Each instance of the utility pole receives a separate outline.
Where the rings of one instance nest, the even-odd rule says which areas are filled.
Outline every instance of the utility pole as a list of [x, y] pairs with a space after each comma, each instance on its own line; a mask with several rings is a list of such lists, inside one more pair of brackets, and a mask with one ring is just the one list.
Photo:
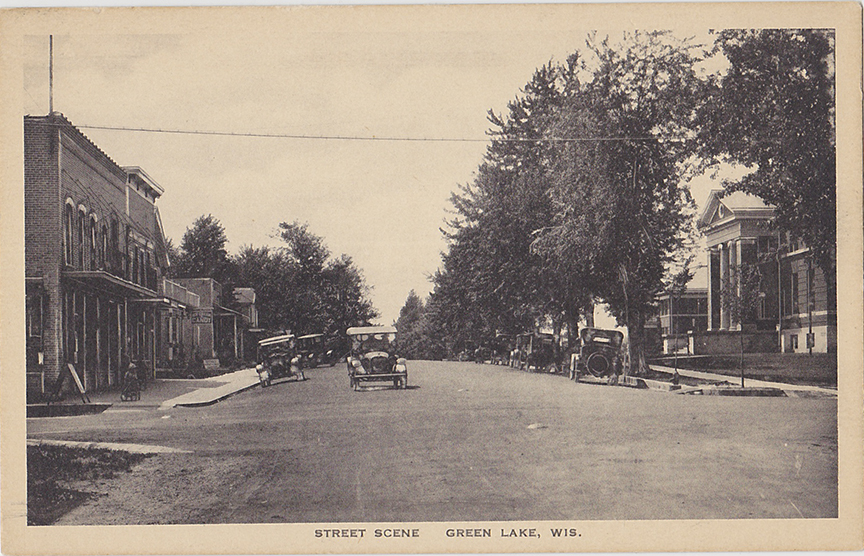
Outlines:
[[808, 316], [808, 327], [807, 342], [808, 354], [812, 355], [815, 342], [814, 340], [813, 325], [813, 293], [811, 290], [813, 280], [812, 277], [813, 270], [812, 263], [812, 258], [808, 252], [807, 290]]
[[53, 35], [49, 35], [49, 116], [53, 111]]

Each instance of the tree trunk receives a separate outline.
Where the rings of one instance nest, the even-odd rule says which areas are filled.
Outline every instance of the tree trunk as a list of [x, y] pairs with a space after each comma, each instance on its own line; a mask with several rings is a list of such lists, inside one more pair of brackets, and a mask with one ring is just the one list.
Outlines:
[[640, 376], [644, 376], [649, 371], [645, 356], [645, 347], [644, 317], [640, 314], [631, 314], [627, 324], [629, 340], [630, 362], [629, 372], [625, 368], [625, 375]]
[[592, 328], [595, 326], [594, 321], [594, 303], [589, 303], [585, 308], [585, 315], [586, 325], [588, 328]]

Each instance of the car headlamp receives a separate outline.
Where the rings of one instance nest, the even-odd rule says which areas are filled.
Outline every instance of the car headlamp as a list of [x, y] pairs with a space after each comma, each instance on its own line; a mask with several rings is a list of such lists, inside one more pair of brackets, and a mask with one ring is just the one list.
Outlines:
[[351, 364], [354, 368], [358, 368], [361, 367], [362, 364], [360, 360], [358, 359], [353, 359], [351, 360]]

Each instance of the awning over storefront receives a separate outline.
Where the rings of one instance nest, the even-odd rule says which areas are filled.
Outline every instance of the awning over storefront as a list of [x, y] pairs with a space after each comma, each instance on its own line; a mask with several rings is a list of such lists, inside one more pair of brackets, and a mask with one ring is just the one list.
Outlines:
[[105, 271], [97, 270], [95, 271], [62, 271], [61, 276], [65, 279], [80, 283], [83, 285], [97, 288], [107, 293], [122, 297], [138, 299], [149, 299], [158, 298], [157, 292], [113, 275]]
[[246, 316], [239, 312], [222, 306], [216, 305], [214, 308], [214, 315], [218, 317], [240, 317], [242, 320]]
[[135, 303], [148, 305], [163, 309], [178, 309], [185, 310], [186, 306], [183, 304], [166, 297], [154, 297], [152, 298], [142, 298], [129, 300]]

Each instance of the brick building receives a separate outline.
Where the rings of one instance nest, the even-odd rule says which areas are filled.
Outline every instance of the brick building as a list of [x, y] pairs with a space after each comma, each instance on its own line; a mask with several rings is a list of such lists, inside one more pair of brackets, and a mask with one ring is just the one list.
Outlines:
[[161, 313], [177, 301], [167, 297], [165, 274], [168, 264], [164, 236], [156, 202], [164, 190], [139, 167], [120, 167], [62, 115], [56, 112], [42, 117], [24, 117], [26, 329], [27, 333], [27, 392], [30, 399], [39, 399], [50, 393], [60, 374], [71, 364], [87, 392], [118, 385], [128, 360], [136, 363], [145, 377], [155, 376]]

